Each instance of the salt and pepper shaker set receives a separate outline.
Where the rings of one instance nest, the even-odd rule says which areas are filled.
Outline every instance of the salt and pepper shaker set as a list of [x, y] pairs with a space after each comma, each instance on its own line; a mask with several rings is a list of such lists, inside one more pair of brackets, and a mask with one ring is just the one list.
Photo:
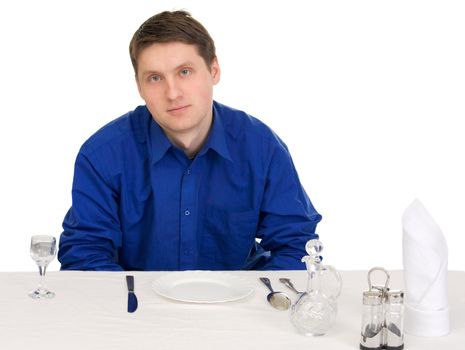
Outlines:
[[[377, 350], [381, 349], [394, 350], [400, 350], [404, 348], [403, 335], [403, 306], [404, 294], [402, 290], [391, 290], [388, 288], [390, 277], [389, 273], [382, 267], [374, 267], [368, 273], [368, 278], [369, 290], [363, 293], [363, 305], [360, 350]], [[371, 274], [375, 271], [381, 271], [385, 273], [386, 277], [384, 286], [373, 285], [371, 281]]]

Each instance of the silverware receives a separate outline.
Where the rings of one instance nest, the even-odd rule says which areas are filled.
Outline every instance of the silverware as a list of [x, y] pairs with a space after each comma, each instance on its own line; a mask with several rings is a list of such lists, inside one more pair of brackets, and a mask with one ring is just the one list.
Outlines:
[[126, 279], [128, 291], [128, 295], [127, 312], [132, 313], [137, 310], [138, 305], [138, 301], [136, 296], [134, 292], [134, 276], [130, 275], [126, 275]]
[[298, 291], [294, 286], [290, 280], [289, 278], [280, 278], [279, 281], [284, 284], [290, 289], [295, 292], [295, 293], [299, 295], [303, 294], [303, 292]]
[[276, 292], [272, 289], [271, 284], [269, 279], [265, 277], [260, 277], [260, 280], [267, 286], [270, 291], [271, 292], [267, 295], [267, 299], [270, 304], [275, 308], [279, 310], [285, 310], [289, 309], [291, 305], [291, 301], [290, 299], [285, 293], [281, 292]]

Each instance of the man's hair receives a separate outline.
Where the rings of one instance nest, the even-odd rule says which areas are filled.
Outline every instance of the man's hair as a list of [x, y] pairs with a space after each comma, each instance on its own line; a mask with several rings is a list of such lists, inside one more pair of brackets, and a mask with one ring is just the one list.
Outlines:
[[156, 14], [145, 21], [134, 34], [130, 43], [129, 50], [132, 63], [136, 76], [138, 71], [137, 61], [140, 54], [144, 49], [153, 44], [158, 43], [181, 42], [186, 44], [195, 45], [199, 54], [204, 60], [209, 69], [212, 62], [216, 57], [215, 46], [213, 40], [203, 25], [192, 17], [190, 13], [186, 11], [180, 10], [178, 11], [166, 11]]

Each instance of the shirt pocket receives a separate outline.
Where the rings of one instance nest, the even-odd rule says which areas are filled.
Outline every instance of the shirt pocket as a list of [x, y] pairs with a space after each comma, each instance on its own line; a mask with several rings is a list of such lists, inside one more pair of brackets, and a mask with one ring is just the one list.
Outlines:
[[239, 211], [233, 211], [222, 208], [214, 207], [209, 207], [206, 212], [205, 225], [201, 245], [201, 259], [206, 259], [211, 268], [228, 270], [241, 269], [245, 262], [255, 241], [258, 221], [258, 214], [255, 210]]

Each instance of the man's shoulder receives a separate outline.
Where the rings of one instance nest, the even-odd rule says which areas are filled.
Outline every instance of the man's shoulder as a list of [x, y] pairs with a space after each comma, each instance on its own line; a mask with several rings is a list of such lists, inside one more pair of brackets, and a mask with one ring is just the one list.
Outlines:
[[215, 102], [214, 106], [218, 113], [220, 114], [225, 133], [230, 140], [234, 140], [236, 144], [240, 144], [245, 147], [250, 146], [257, 147], [258, 144], [259, 146], [268, 152], [270, 149], [275, 147], [282, 148], [287, 150], [287, 146], [269, 126], [259, 119], [241, 110], [230, 107], [217, 102]]
[[227, 133], [234, 137], [242, 136], [246, 137], [248, 136], [266, 138], [274, 137], [275, 135], [271, 128], [259, 119], [241, 110], [230, 107], [215, 101], [214, 107], [221, 117], [221, 120]]
[[111, 121], [102, 127], [86, 140], [81, 149], [81, 152], [92, 153], [101, 149], [106, 148], [110, 145], [114, 146], [126, 142], [144, 142], [148, 127], [149, 127], [150, 115], [146, 107], [144, 106], [140, 106], [135, 109]]

